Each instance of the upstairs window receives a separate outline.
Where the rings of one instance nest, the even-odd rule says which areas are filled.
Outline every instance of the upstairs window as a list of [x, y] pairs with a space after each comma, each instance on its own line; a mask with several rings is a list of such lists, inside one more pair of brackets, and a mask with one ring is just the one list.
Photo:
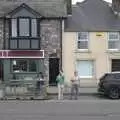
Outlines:
[[37, 23], [36, 19], [32, 19], [31, 24], [31, 29], [32, 27], [31, 32], [32, 37], [36, 37], [37, 35]]
[[12, 37], [17, 37], [17, 19], [12, 19], [11, 22], [12, 33]]
[[30, 20], [26, 18], [25, 20], [25, 18], [21, 18], [20, 20], [19, 18], [19, 36], [30, 36]]
[[120, 48], [120, 36], [119, 32], [109, 32], [108, 35], [108, 49], [113, 50], [119, 50]]
[[83, 50], [89, 49], [88, 48], [88, 44], [89, 36], [88, 32], [79, 32], [78, 35], [78, 49]]
[[37, 37], [37, 20], [36, 19], [24, 18], [17, 18], [15, 19], [11, 19], [11, 29], [12, 33], [11, 37]]
[[10, 49], [39, 49], [40, 47], [40, 37], [38, 29], [39, 31], [39, 29], [37, 25], [37, 19], [27, 18], [29, 17], [23, 17], [25, 18], [17, 17], [19, 18], [15, 18], [11, 19], [11, 25], [10, 29], [11, 27], [10, 41], [9, 45]]

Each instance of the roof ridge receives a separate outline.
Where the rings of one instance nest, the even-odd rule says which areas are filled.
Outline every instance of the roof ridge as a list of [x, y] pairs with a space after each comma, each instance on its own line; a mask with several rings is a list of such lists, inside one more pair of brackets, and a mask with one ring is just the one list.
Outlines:
[[112, 4], [113, 3], [103, 0], [100, 1], [104, 2], [108, 4]]
[[103, 0], [91, 0], [91, 1], [86, 0], [82, 2], [79, 2], [79, 5], [73, 5], [73, 8], [72, 17], [69, 17], [67, 22], [68, 22], [67, 24], [66, 31], [75, 32], [87, 30], [85, 31], [101, 31], [105, 32], [110, 31], [120, 31], [120, 18], [116, 16], [113, 12], [111, 8], [112, 8], [111, 6], [111, 2], [107, 2]]
[[76, 2], [76, 5], [79, 5], [84, 3], [88, 1], [89, 0], [84, 0], [80, 2]]
[[[76, 4], [71, 5], [74, 7], [80, 6], [89, 1], [90, 3], [92, 0], [91, 1], [89, 0], [85, 0], [80, 2], [76, 2]], [[93, 0], [94, 1], [99, 1], [104, 3], [108, 5], [109, 6], [111, 4], [113, 4], [104, 0]]]

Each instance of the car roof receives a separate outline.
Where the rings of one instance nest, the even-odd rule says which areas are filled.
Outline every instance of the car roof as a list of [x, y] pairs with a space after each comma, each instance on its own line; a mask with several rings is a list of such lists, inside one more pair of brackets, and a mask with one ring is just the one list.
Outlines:
[[120, 74], [120, 71], [115, 71], [117, 72], [110, 72], [104, 74]]

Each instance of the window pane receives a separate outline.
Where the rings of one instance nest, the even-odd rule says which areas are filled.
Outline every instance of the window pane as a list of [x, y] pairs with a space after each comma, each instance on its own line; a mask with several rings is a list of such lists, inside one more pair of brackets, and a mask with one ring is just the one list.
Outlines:
[[108, 44], [108, 48], [111, 49], [120, 49], [120, 42], [118, 41], [109, 41]]
[[88, 32], [79, 32], [78, 35], [78, 40], [81, 41], [88, 41]]
[[37, 61], [35, 60], [27, 60], [19, 59], [15, 59], [13, 60], [12, 61], [12, 71], [15, 72], [37, 72]]
[[22, 49], [26, 49], [30, 48], [30, 40], [19, 40], [19, 48]]
[[17, 47], [17, 40], [10, 40], [10, 48], [12, 49], [16, 49]]
[[88, 49], [88, 41], [78, 41], [78, 49]]
[[39, 47], [39, 40], [31, 40], [31, 47], [34, 49], [38, 49]]
[[12, 33], [12, 37], [16, 37], [17, 35], [17, 19], [12, 19], [11, 22]]
[[116, 72], [120, 71], [120, 59], [112, 59], [112, 72], [118, 71]]
[[93, 67], [94, 69], [93, 65], [93, 61], [79, 61], [78, 60], [77, 64], [76, 68], [77, 66], [77, 70], [78, 72], [80, 77], [86, 78], [90, 78], [93, 77], [94, 72]]
[[29, 28], [30, 30], [29, 25], [29, 19], [19, 19], [19, 35], [22, 36], [29, 36]]
[[119, 39], [119, 32], [109, 32], [109, 38], [108, 36], [109, 40], [110, 41], [118, 41]]
[[36, 19], [32, 19], [32, 37], [36, 37], [37, 35], [37, 23]]
[[37, 70], [36, 61], [34, 60], [29, 60], [29, 72], [36, 72]]
[[78, 35], [78, 49], [88, 49], [88, 32], [79, 32]]
[[119, 32], [109, 32], [108, 37], [108, 49], [120, 49], [120, 43], [119, 36]]
[[12, 60], [12, 68], [13, 72], [27, 72], [27, 66], [28, 68], [27, 64], [27, 60]]

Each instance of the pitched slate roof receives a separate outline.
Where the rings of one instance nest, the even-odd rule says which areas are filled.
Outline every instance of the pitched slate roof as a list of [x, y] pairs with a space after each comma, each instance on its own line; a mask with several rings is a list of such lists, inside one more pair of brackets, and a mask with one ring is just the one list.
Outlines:
[[34, 10], [42, 15], [42, 16], [47, 17], [59, 17], [63, 16], [61, 17], [67, 16], [67, 1], [69, 0], [65, 1], [67, 0], [0, 0], [0, 17], [4, 16], [5, 14], [10, 12], [12, 11], [18, 7], [23, 3], [27, 4], [28, 6]]
[[106, 2], [102, 0], [85, 0], [84, 2], [74, 5], [73, 4], [72, 11], [72, 16], [69, 16], [65, 23], [65, 31], [77, 32], [80, 31], [120, 31], [120, 17], [116, 16], [113, 11], [112, 8], [111, 6], [110, 8], [110, 3]]

